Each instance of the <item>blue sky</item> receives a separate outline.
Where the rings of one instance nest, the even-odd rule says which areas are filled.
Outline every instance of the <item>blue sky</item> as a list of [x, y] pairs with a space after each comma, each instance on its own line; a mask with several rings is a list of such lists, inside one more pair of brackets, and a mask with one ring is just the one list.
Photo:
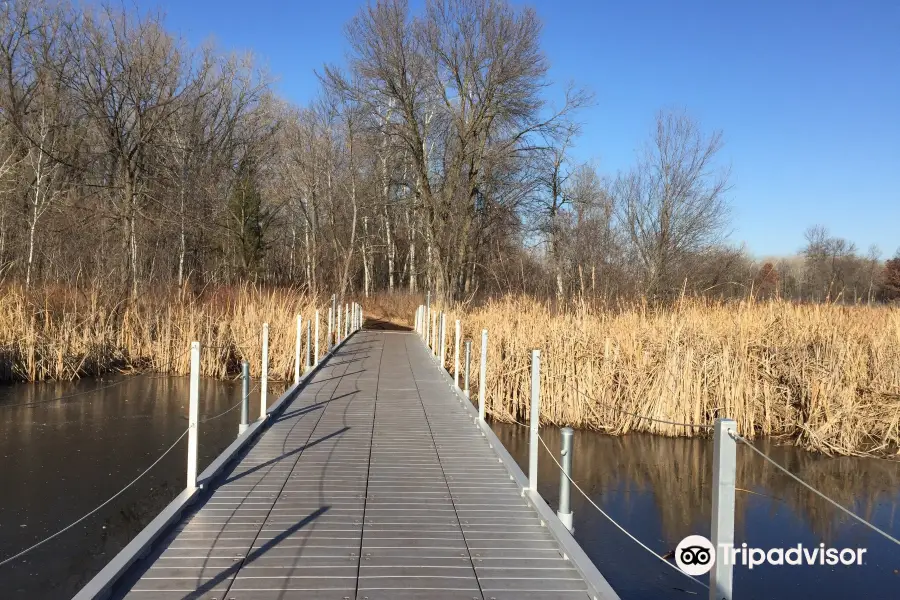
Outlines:
[[[583, 133], [575, 152], [578, 160], [592, 160], [607, 174], [627, 167], [650, 130], [656, 111], [669, 107], [683, 108], [709, 129], [723, 129], [726, 145], [721, 157], [732, 168], [732, 242], [745, 244], [758, 256], [792, 254], [802, 246], [804, 229], [813, 224], [824, 224], [833, 234], [848, 238], [864, 250], [876, 243], [887, 258], [900, 248], [900, 4], [895, 0], [820, 1], [806, 0], [757, 0], [740, 2], [680, 0], [641, 1], [537, 0], [530, 2], [544, 22], [543, 46], [551, 64], [551, 78], [561, 86], [571, 80], [594, 91], [596, 104], [582, 113]], [[140, 1], [141, 9], [158, 8], [166, 14], [168, 27], [195, 45], [212, 37], [223, 49], [252, 50], [277, 77], [280, 95], [302, 104], [314, 97], [318, 84], [314, 73], [324, 62], [342, 64], [345, 51], [344, 26], [364, 0], [304, 0], [292, 2], [216, 0]], [[414, 10], [423, 1], [411, 0]]]

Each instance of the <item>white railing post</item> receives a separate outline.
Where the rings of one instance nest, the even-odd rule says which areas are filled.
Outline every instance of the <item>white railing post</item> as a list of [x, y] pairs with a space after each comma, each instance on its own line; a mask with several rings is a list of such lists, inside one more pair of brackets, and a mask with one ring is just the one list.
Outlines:
[[262, 333], [262, 353], [260, 385], [261, 408], [260, 417], [262, 419], [266, 418], [267, 402], [267, 388], [268, 366], [269, 329], [268, 323], [264, 323]]
[[339, 306], [336, 312], [335, 342], [336, 346], [341, 341], [342, 337], [342, 311]]
[[464, 384], [463, 391], [466, 398], [469, 398], [470, 394], [469, 386], [470, 374], [471, 346], [471, 340], [466, 340], [464, 345], [465, 347], [464, 376]]
[[419, 334], [419, 326], [420, 310], [421, 306], [418, 306], [415, 311], [414, 318], [414, 331]]
[[[337, 342], [337, 326], [336, 328], [337, 320], [337, 313], [336, 294], [333, 294], [332, 297], [331, 307], [332, 317], [332, 321], [329, 334], [329, 343], [328, 350], [330, 351]], [[334, 335], [332, 340], [332, 332]]]
[[459, 390], [459, 384], [460, 354], [459, 349], [461, 328], [459, 318], [455, 322], [454, 358], [454, 369], [453, 373], [454, 385]]
[[488, 330], [483, 328], [482, 333], [479, 381], [478, 412], [478, 417], [481, 422], [485, 422], [486, 410], [485, 406], [486, 384], [486, 370], [487, 358], [488, 336]]
[[447, 322], [446, 314], [442, 312], [440, 320], [440, 340], [439, 338], [440, 349], [439, 354], [440, 366], [441, 370], [445, 369], [446, 345], [446, 320]]
[[557, 516], [570, 532], [573, 532], [573, 514], [571, 509], [570, 494], [570, 480], [572, 469], [573, 438], [574, 430], [570, 427], [564, 427], [560, 429], [561, 446], [560, 451], [560, 463], [561, 469], [560, 476], [559, 499], [559, 508], [557, 512]]
[[239, 425], [239, 435], [244, 433], [249, 426], [249, 405], [250, 385], [249, 364], [245, 359], [242, 363], [242, 388], [241, 421]]
[[539, 388], [540, 378], [539, 374], [540, 370], [540, 351], [537, 349], [533, 349], [531, 355], [532, 360], [531, 369], [531, 404], [529, 450], [529, 490], [537, 492], [538, 466], [538, 444], [540, 409], [540, 393]]
[[733, 574], [733, 566], [730, 561], [724, 560], [722, 554], [734, 546], [734, 520], [736, 473], [736, 442], [729, 432], [736, 431], [736, 422], [730, 419], [718, 418], [714, 425], [714, 447], [713, 464], [711, 541], [717, 556], [710, 575], [709, 600], [732, 600]]
[[295, 384], [299, 382], [301, 374], [301, 360], [302, 338], [302, 316], [297, 314], [296, 342], [295, 349], [295, 361], [294, 380]]
[[431, 347], [433, 356], [437, 356], [437, 325], [438, 313], [434, 312], [432, 316], [431, 331]]
[[305, 367], [304, 372], [308, 372], [311, 367], [311, 324], [309, 320], [307, 320], [306, 329], [306, 346], [305, 363]]
[[431, 322], [431, 295], [429, 290], [426, 294], [426, 309], [422, 315], [426, 318], [426, 322], [424, 326], [423, 336], [426, 341], [426, 346], [430, 337], [430, 331], [429, 327]]
[[330, 352], [332, 345], [332, 336], [333, 314], [333, 308], [329, 306], [328, 320], [327, 327], [326, 348], [326, 352]]
[[319, 358], [319, 344], [320, 334], [319, 330], [320, 320], [319, 310], [317, 308], [315, 311], [315, 330], [314, 353], [314, 364], [318, 366]]
[[189, 422], [187, 468], [187, 479], [186, 486], [191, 491], [197, 487], [199, 429], [199, 388], [200, 366], [200, 344], [197, 340], [191, 343], [191, 365], [189, 389]]

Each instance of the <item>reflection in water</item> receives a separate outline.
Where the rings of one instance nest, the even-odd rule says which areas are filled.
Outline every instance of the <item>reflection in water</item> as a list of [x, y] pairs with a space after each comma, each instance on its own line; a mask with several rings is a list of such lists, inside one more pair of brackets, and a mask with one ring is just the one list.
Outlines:
[[[900, 548], [848, 517], [739, 445], [735, 542], [765, 549], [798, 545], [867, 548], [865, 565], [828, 567], [762, 566], [749, 571], [746, 567], [735, 567], [735, 597], [759, 599], [793, 599], [900, 598]], [[691, 534], [710, 535], [712, 440], [692, 438], [664, 438], [640, 433], [617, 437], [583, 431], [575, 433], [573, 477], [591, 498], [626, 529], [661, 555], [673, 549], [682, 538]], [[756, 442], [761, 449], [814, 487], [893, 535], [900, 538], [900, 463], [886, 460], [848, 457], [831, 458], [763, 440]], [[575, 537], [624, 599], [706, 597], [707, 591], [662, 564], [624, 536], [573, 489]], [[494, 430], [523, 469], [527, 470], [528, 430], [517, 425], [493, 424]], [[559, 470], [541, 448], [539, 492], [555, 507], [558, 498]], [[547, 428], [541, 431], [550, 448], [559, 448], [558, 428]]]
[[[104, 386], [111, 381], [10, 385], [0, 391], [0, 560], [13, 554], [65, 526], [111, 496], [158, 457], [187, 427], [188, 379], [145, 376], [68, 400], [46, 402], [29, 408], [9, 405], [50, 400], [61, 395]], [[900, 548], [865, 529], [749, 452], [738, 447], [738, 487], [736, 519], [736, 540], [761, 548], [818, 544], [869, 549], [863, 567], [738, 567], [735, 572], [736, 597], [762, 599], [900, 598]], [[590, 432], [575, 432], [574, 477], [599, 505], [642, 541], [661, 554], [673, 549], [680, 539], [692, 533], [709, 534], [712, 442], [704, 439], [661, 438], [640, 434], [612, 437]], [[0, 567], [0, 597], [16, 599], [67, 599], [97, 572], [184, 487], [186, 443], [181, 445], [133, 488], [92, 518], [13, 564]], [[806, 481], [894, 535], [900, 537], [900, 463], [847, 457], [831, 458], [761, 441], [759, 446]], [[705, 590], [664, 566], [615, 529], [573, 490], [576, 537], [624, 599], [706, 597]], [[240, 414], [237, 410], [200, 427], [200, 464], [202, 469], [234, 439]], [[201, 415], [216, 415], [239, 401], [239, 382], [204, 381], [201, 385]], [[527, 430], [517, 426], [495, 425], [496, 432], [524, 469], [527, 458]], [[540, 491], [553, 507], [556, 502], [559, 475], [554, 464], [542, 454]], [[557, 429], [548, 427], [543, 434], [550, 448], [559, 448]], [[258, 406], [258, 391], [251, 400], [251, 410]], [[281, 390], [272, 388], [270, 402]]]
[[[188, 378], [148, 375], [128, 378], [119, 385], [106, 387], [117, 379], [63, 383], [17, 384], [0, 387], [0, 543], [0, 561], [66, 526], [117, 492], [148, 466], [187, 428]], [[184, 488], [186, 469], [186, 439], [132, 488], [91, 518], [12, 564], [0, 567], [0, 596], [4, 599], [69, 599]], [[200, 426], [199, 462], [201, 470], [235, 438], [241, 411], [236, 410]], [[240, 401], [240, 383], [203, 380], [200, 387], [200, 417], [217, 415]], [[276, 400], [283, 386], [270, 383], [269, 402]], [[251, 394], [251, 419], [259, 409], [258, 391]], [[97, 390], [66, 400], [52, 400], [57, 397], [87, 390]], [[34, 406], [17, 406], [37, 402]]]

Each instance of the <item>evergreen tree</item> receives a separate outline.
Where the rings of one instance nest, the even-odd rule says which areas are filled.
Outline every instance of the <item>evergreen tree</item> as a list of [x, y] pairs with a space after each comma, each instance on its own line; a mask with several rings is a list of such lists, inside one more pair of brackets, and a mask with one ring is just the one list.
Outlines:
[[234, 246], [233, 250], [238, 269], [244, 276], [254, 276], [259, 272], [266, 248], [264, 236], [269, 216], [268, 211], [263, 205], [262, 197], [257, 180], [257, 172], [252, 160], [246, 159], [241, 161], [235, 186], [230, 197], [228, 208], [233, 225], [232, 229]]

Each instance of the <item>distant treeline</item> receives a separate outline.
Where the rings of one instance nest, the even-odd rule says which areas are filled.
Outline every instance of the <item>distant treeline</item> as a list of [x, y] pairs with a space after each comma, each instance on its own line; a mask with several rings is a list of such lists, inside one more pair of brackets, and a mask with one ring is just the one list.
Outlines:
[[296, 107], [274, 95], [271, 77], [250, 57], [224, 53], [209, 44], [195, 49], [165, 30], [161, 17], [107, 6], [95, 7], [43, 0], [12, 0], [0, 6], [0, 278], [25, 284], [85, 282], [116, 287], [125, 295], [162, 284], [204, 285], [242, 281], [307, 287], [311, 292], [369, 294], [378, 290], [431, 290], [452, 300], [512, 291], [570, 299], [580, 295], [666, 298], [684, 293], [742, 297], [753, 293], [816, 300], [887, 300], [900, 294], [900, 258], [884, 264], [877, 253], [859, 257], [851, 245], [815, 229], [801, 259], [760, 264], [727, 243], [729, 176], [717, 157], [723, 143], [722, 132], [707, 131], [682, 111], [661, 111], [632, 169], [604, 176], [593, 164], [577, 164], [570, 152], [579, 135], [580, 110], [592, 101], [589, 93], [572, 85], [555, 93], [540, 42], [541, 23], [534, 11], [499, 0], [429, 0], [417, 15], [402, 0], [384, 0], [364, 6], [347, 26], [348, 68], [325, 67], [320, 71], [321, 93], [309, 106]]

